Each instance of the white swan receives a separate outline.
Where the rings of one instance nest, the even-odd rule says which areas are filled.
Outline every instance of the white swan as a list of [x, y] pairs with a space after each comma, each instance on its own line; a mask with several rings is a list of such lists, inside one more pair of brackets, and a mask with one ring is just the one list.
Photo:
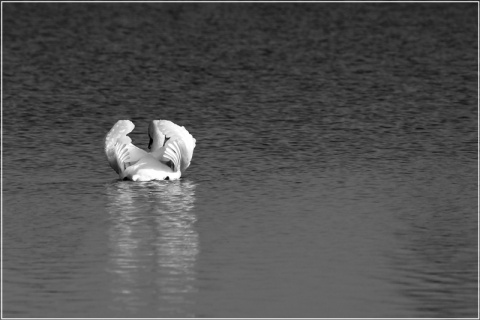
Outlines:
[[131, 143], [131, 138], [127, 136], [135, 127], [131, 121], [127, 120], [119, 120], [106, 135], [105, 142], [105, 151], [109, 164], [119, 175], [120, 179], [127, 179], [135, 181], [166, 180], [175, 180], [181, 177], [190, 164], [196, 141], [188, 131], [183, 126], [181, 127], [168, 120], [153, 120], [149, 125], [148, 132], [150, 140], [148, 147], [152, 152], [147, 152], [137, 147]]

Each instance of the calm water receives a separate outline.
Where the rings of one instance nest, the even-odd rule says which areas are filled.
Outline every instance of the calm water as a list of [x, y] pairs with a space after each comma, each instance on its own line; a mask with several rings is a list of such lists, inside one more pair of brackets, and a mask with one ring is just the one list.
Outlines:
[[[74, 3], [3, 3], [3, 317], [478, 317], [477, 100], [477, 3], [383, 4], [353, 3], [256, 4]], [[118, 119], [131, 119], [137, 126], [131, 136], [137, 145], [146, 149], [148, 120], [168, 119], [186, 127], [198, 141], [191, 167], [180, 181], [138, 183], [119, 181], [103, 155], [103, 137]]]

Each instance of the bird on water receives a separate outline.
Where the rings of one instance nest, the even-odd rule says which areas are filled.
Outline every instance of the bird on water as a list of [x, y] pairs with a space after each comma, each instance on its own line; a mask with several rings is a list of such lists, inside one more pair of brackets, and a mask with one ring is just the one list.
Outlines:
[[170, 121], [166, 120], [154, 120], [150, 122], [148, 130], [149, 140], [148, 148], [150, 152], [145, 151], [135, 146], [132, 142], [131, 138], [127, 136], [135, 127], [131, 121], [127, 120], [119, 120], [108, 133], [105, 138], [105, 151], [109, 164], [118, 174], [120, 179], [136, 181], [167, 180], [177, 180], [183, 175], [190, 164], [196, 143], [195, 138], [182, 126], [177, 125]]

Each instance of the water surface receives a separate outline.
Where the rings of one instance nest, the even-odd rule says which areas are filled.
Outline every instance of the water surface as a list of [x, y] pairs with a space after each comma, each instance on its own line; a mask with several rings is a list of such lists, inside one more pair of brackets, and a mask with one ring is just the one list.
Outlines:
[[[477, 3], [386, 4], [350, 3], [257, 4], [213, 3], [3, 3], [3, 317], [475, 317], [478, 313], [477, 102], [478, 24]], [[139, 183], [119, 181], [103, 155], [103, 137], [118, 119], [131, 119], [137, 126], [131, 136], [135, 144], [146, 149], [148, 120], [166, 118], [186, 127], [198, 141], [191, 166], [182, 180]]]

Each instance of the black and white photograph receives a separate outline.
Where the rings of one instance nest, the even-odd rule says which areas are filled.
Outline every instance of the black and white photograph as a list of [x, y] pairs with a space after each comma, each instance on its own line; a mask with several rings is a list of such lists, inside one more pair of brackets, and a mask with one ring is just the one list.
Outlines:
[[2, 200], [1, 313], [2, 319], [163, 319], [167, 318], [318, 319], [479, 319], [479, 115], [479, 1], [13, 1], [1, 1], [2, 68], [1, 189]]

